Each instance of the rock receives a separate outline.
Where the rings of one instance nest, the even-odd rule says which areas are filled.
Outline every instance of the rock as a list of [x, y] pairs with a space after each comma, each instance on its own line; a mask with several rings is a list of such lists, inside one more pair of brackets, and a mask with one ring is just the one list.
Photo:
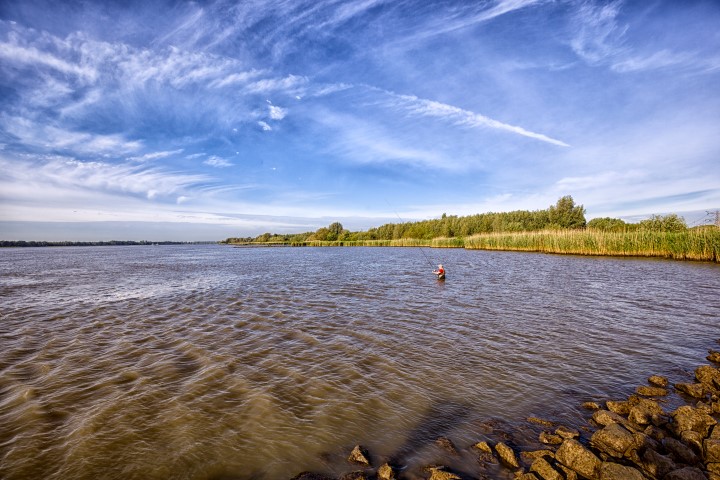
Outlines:
[[665, 430], [652, 425], [650, 425], [642, 432], [647, 436], [657, 441], [660, 441], [668, 435], [668, 434]]
[[632, 467], [626, 466], [611, 462], [603, 462], [600, 469], [600, 480], [645, 480], [644, 476], [636, 469]]
[[331, 477], [311, 472], [302, 472], [290, 480], [335, 480]]
[[700, 469], [692, 467], [687, 467], [671, 472], [665, 476], [663, 480], [708, 480], [704, 473]]
[[483, 452], [492, 454], [493, 451], [489, 444], [485, 441], [480, 441], [472, 446], [476, 448]]
[[707, 469], [708, 471], [717, 475], [720, 475], [720, 463], [708, 463], [707, 465]]
[[548, 458], [553, 459], [555, 454], [552, 450], [548, 450], [544, 449], [545, 450], [526, 451], [520, 452], [520, 459], [526, 464], [532, 464], [536, 459], [544, 457]]
[[673, 422], [670, 427], [676, 435], [680, 435], [684, 431], [690, 430], [700, 433], [705, 438], [709, 436], [710, 430], [718, 423], [713, 417], [695, 408], [686, 405], [678, 408], [672, 413]]
[[614, 413], [621, 415], [626, 415], [629, 413], [631, 405], [626, 401], [606, 401], [606, 406], [608, 410]]
[[704, 440], [703, 445], [704, 458], [706, 462], [713, 463], [720, 463], [720, 439], [712, 438]]
[[555, 434], [565, 439], [573, 438], [577, 438], [580, 436], [580, 432], [574, 429], [569, 428], [564, 426], [560, 426], [555, 430]]
[[625, 454], [635, 443], [635, 439], [634, 434], [618, 424], [610, 424], [592, 435], [590, 442], [592, 446], [605, 453], [613, 457], [622, 458]]
[[500, 442], [495, 446], [495, 450], [501, 462], [510, 467], [516, 469], [520, 467], [519, 463], [513, 450], [502, 442]]
[[584, 402], [582, 405], [582, 407], [588, 410], [597, 410], [601, 409], [600, 405], [598, 403], [594, 402]]
[[642, 398], [638, 401], [636, 405], [632, 406], [628, 415], [628, 420], [629, 420], [639, 425], [645, 425], [650, 424], [655, 416], [661, 416], [664, 414], [663, 410], [656, 401]]
[[645, 449], [641, 457], [641, 465], [644, 471], [648, 473], [652, 477], [661, 479], [668, 473], [676, 469], [676, 465], [669, 457], [662, 455], [651, 449]]
[[542, 431], [539, 436], [539, 441], [545, 444], [557, 445], [562, 444], [563, 438], [558, 435], [555, 435], [549, 432]]
[[542, 479], [545, 480], [565, 480], [564, 475], [554, 468], [548, 461], [541, 457], [535, 460], [530, 467], [530, 471], [534, 473]]
[[359, 445], [356, 445], [348, 458], [349, 462], [363, 465], [370, 466], [370, 460], [369, 462], [367, 451]]
[[613, 423], [617, 423], [623, 425], [628, 423], [627, 419], [626, 419], [619, 414], [610, 411], [604, 410], [597, 410], [592, 416], [592, 420], [599, 425], [606, 426]]
[[658, 387], [642, 386], [636, 387], [636, 392], [640, 395], [650, 397], [655, 397], [664, 396], [668, 395], [668, 390], [664, 388]]
[[554, 423], [550, 421], [541, 419], [536, 417], [528, 417], [526, 420], [531, 423], [533, 423], [544, 426], [550, 427], [554, 425]]
[[667, 378], [663, 376], [655, 375], [652, 376], [648, 378], [648, 382], [652, 385], [658, 387], [662, 387], [664, 388], [668, 386], [669, 382]]
[[382, 466], [378, 468], [377, 475], [378, 480], [395, 480], [395, 474], [392, 468], [388, 463], [382, 464]]
[[456, 456], [458, 455], [458, 452], [451, 440], [446, 437], [439, 437], [435, 442], [435, 444], [450, 454]]
[[558, 464], [557, 467], [562, 471], [565, 476], [565, 480], [578, 480], [578, 473], [561, 464]]
[[368, 480], [368, 478], [364, 471], [354, 471], [352, 472], [346, 473], [341, 476], [339, 480]]
[[705, 398], [705, 393], [703, 385], [699, 383], [674, 383], [674, 388], [678, 391], [694, 398]]
[[664, 438], [661, 443], [672, 459], [678, 463], [682, 463], [690, 465], [696, 464], [699, 460], [696, 454], [686, 445], [680, 441], [671, 437]]
[[720, 363], [720, 352], [712, 350], [709, 350], [709, 355], [705, 358], [709, 361], [716, 363]]
[[720, 425], [713, 426], [710, 436], [708, 437], [710, 438], [716, 438], [720, 439]]
[[695, 371], [695, 376], [696, 380], [711, 389], [716, 390], [720, 386], [720, 369], [707, 365], [698, 367]]
[[681, 433], [680, 440], [690, 447], [694, 450], [697, 455], [702, 455], [703, 451], [703, 443], [704, 437], [700, 433], [690, 430], [686, 430]]
[[451, 472], [446, 471], [442, 465], [438, 467], [428, 467], [427, 469], [431, 474], [428, 480], [461, 480], [461, 477]]
[[565, 440], [556, 453], [556, 460], [583, 476], [590, 479], [596, 478], [601, 466], [601, 461], [596, 455], [586, 448], [576, 440], [572, 439]]
[[535, 474], [528, 472], [515, 477], [515, 480], [538, 480], [538, 478]]

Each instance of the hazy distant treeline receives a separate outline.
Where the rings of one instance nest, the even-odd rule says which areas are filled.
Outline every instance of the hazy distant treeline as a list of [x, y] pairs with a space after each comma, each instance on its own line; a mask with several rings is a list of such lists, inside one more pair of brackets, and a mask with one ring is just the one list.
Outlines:
[[0, 247], [49, 247], [72, 246], [111, 246], [134, 245], [177, 245], [184, 244], [207, 243], [216, 243], [214, 242], [182, 242], [164, 241], [160, 242], [140, 241], [119, 241], [115, 240], [109, 241], [88, 242], [76, 241], [14, 241], [0, 240]]

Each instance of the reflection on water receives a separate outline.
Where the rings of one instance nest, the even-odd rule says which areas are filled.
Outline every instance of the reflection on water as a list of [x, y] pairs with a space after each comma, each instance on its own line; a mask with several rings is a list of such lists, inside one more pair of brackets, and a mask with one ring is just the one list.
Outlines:
[[[12, 249], [0, 250], [0, 479], [262, 479], [289, 478], [305, 469], [337, 475], [352, 469], [344, 461], [353, 444], [363, 443], [375, 456], [405, 465], [407, 476], [439, 454], [432, 441], [444, 435], [463, 448], [492, 434], [517, 435], [529, 415], [576, 423], [583, 417], [580, 402], [629, 393], [651, 374], [666, 374], [673, 380], [696, 366], [719, 333], [720, 305], [713, 300], [720, 289], [720, 269], [712, 264], [455, 250], [360, 248], [239, 249], [220, 246], [124, 247]], [[424, 254], [448, 268], [448, 280], [439, 283], [431, 273]]]

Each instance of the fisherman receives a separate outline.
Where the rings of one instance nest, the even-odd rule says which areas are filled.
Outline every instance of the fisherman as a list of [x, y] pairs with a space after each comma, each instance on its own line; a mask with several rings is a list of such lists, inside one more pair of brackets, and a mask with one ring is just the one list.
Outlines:
[[435, 274], [436, 274], [438, 279], [445, 279], [445, 269], [444, 269], [442, 264], [439, 264], [437, 269], [432, 272]]

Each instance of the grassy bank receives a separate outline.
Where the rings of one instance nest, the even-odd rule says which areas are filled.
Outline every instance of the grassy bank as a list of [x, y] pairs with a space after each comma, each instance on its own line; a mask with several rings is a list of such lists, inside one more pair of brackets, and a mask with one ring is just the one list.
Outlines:
[[680, 232], [660, 232], [643, 230], [622, 232], [605, 232], [593, 230], [570, 230], [489, 234], [476, 235], [465, 239], [465, 248], [472, 249], [528, 251], [564, 254], [649, 257], [658, 257], [675, 259], [720, 262], [720, 228], [706, 228], [688, 230]]
[[692, 229], [680, 232], [662, 232], [642, 230], [619, 232], [606, 232], [595, 230], [554, 230], [529, 232], [481, 234], [468, 237], [437, 238], [430, 240], [411, 239], [344, 241], [322, 241], [259, 243], [244, 244], [250, 246], [307, 246], [320, 247], [343, 246], [386, 247], [420, 247], [523, 251], [564, 254], [614, 256], [657, 257], [684, 260], [708, 261], [720, 263], [720, 229], [711, 227], [702, 229]]

